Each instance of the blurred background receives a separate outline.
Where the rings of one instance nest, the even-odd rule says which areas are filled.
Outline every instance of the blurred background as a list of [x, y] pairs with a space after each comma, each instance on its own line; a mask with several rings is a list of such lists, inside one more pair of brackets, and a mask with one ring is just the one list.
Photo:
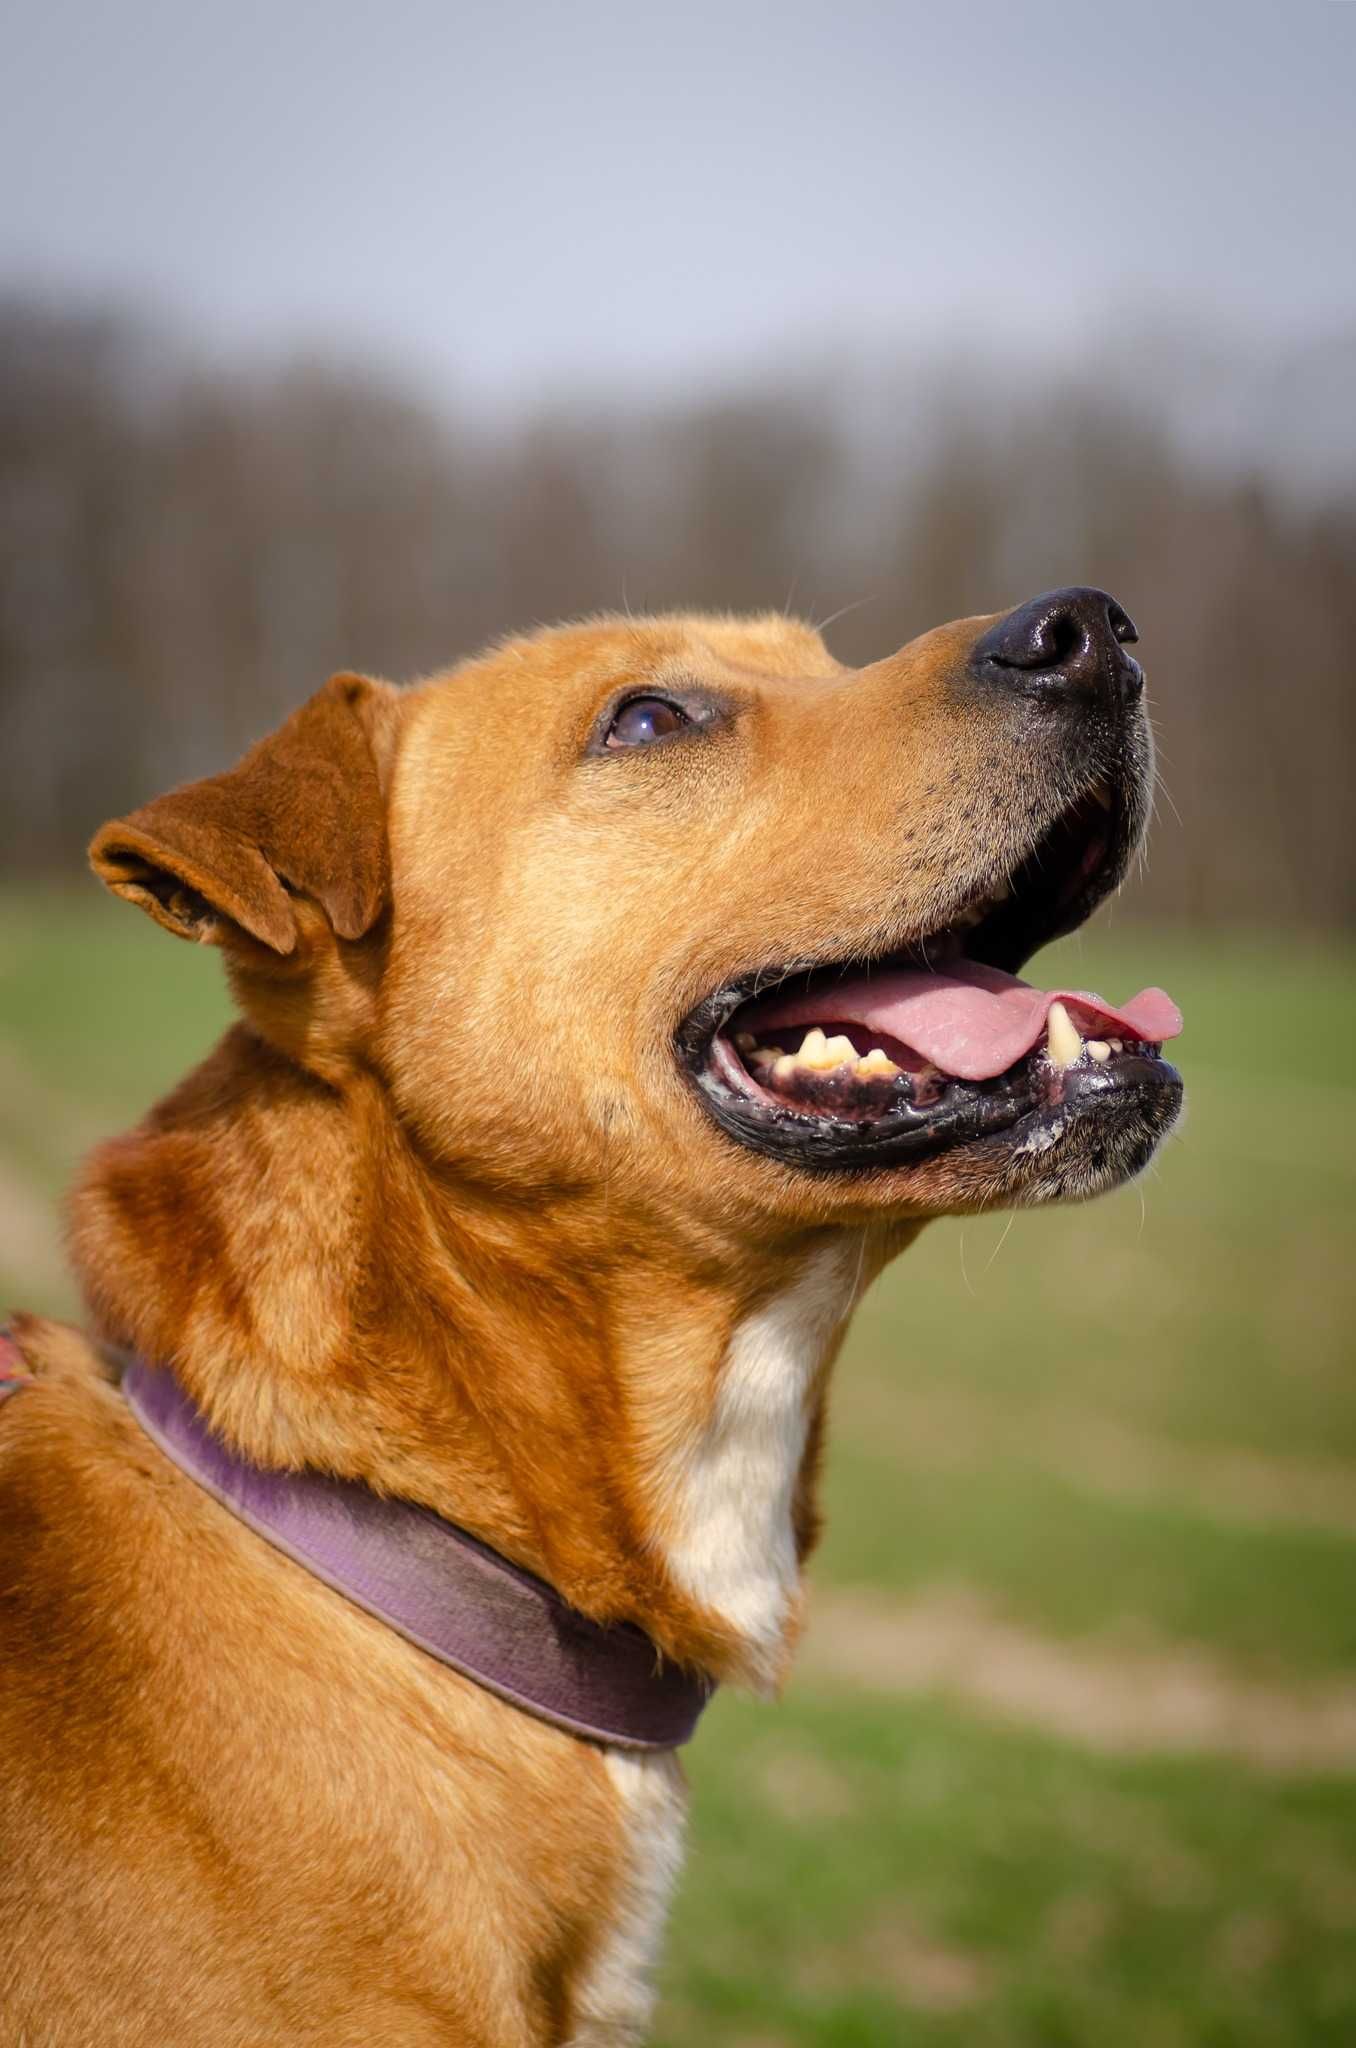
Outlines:
[[821, 621], [843, 659], [872, 660], [933, 623], [1076, 581], [1107, 585], [1139, 622], [1165, 771], [1149, 862], [1092, 930], [1034, 969], [1121, 996], [1159, 981], [1184, 1005], [1188, 1120], [1143, 1184], [1083, 1211], [935, 1226], [867, 1303], [840, 1373], [824, 1548], [799, 1675], [778, 1709], [721, 1700], [691, 1754], [695, 1839], [665, 1969], [661, 2048], [879, 2044], [1348, 2044], [1356, 2039], [1356, 1089], [1352, 1081], [1356, 584], [1355, 7], [958, 5], [718, 6], [339, 4], [47, 6], [11, 22], [0, 229], [0, 1301], [78, 1314], [60, 1254], [58, 1195], [82, 1149], [136, 1116], [219, 1032], [227, 1008], [217, 965], [98, 898], [81, 850], [101, 819], [229, 760], [339, 666], [405, 679], [449, 662], [498, 632], [601, 607], [785, 607]]

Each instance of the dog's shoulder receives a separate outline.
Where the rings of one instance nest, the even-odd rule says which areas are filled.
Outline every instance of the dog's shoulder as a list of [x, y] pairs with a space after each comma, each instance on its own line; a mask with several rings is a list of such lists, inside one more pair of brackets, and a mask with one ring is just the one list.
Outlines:
[[156, 1454], [134, 1421], [119, 1391], [119, 1359], [70, 1324], [14, 1314], [5, 1329], [0, 1351], [6, 1396], [0, 1400], [0, 1702], [0, 1724], [25, 1697], [50, 1699], [70, 1686], [82, 1701], [86, 1668], [98, 1670], [96, 1694], [106, 1700], [117, 1658], [105, 1654], [128, 1612], [142, 1607], [154, 1621], [154, 1598], [146, 1587], [144, 1566], [156, 1558], [162, 1514], [147, 1479]]
[[68, 1382], [107, 1383], [116, 1378], [116, 1367], [94, 1342], [75, 1326], [38, 1315], [15, 1311], [0, 1324], [0, 1398], [6, 1393], [39, 1383]]
[[15, 1313], [0, 1332], [0, 1657], [26, 1659], [31, 1669], [59, 1648], [59, 1637], [44, 1620], [77, 1558], [88, 1554], [106, 1515], [117, 1511], [114, 1500], [105, 1501], [105, 1474], [115, 1474], [127, 1436], [127, 1417], [116, 1387], [117, 1364], [83, 1333], [70, 1325], [35, 1316]]
[[62, 1441], [72, 1433], [86, 1438], [91, 1427], [110, 1422], [122, 1407], [116, 1396], [117, 1362], [77, 1327], [43, 1317], [15, 1312], [0, 1328], [0, 1528], [4, 1527], [15, 1508], [15, 1495], [33, 1475], [36, 1459], [54, 1483], [60, 1483]]

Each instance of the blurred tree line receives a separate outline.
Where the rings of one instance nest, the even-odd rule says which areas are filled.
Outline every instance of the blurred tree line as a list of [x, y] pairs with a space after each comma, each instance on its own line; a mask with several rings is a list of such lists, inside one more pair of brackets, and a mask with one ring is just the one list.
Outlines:
[[502, 631], [602, 608], [784, 608], [824, 620], [840, 657], [864, 662], [948, 617], [1004, 607], [1049, 586], [1085, 581], [1108, 586], [1139, 621], [1173, 809], [1161, 804], [1149, 870], [1134, 885], [1137, 907], [1198, 920], [1349, 921], [1356, 906], [1356, 848], [1349, 822], [1356, 636], [1356, 489], [1305, 492], [1261, 462], [1226, 461], [1198, 444], [1143, 380], [1050, 373], [1008, 381], [974, 361], [808, 378], [654, 404], [579, 402], [493, 429], [435, 407], [376, 374], [302, 361], [264, 372], [208, 373], [127, 319], [0, 302], [0, 873], [75, 873], [84, 841], [101, 819], [177, 781], [221, 767], [337, 667], [408, 678], [445, 665]]

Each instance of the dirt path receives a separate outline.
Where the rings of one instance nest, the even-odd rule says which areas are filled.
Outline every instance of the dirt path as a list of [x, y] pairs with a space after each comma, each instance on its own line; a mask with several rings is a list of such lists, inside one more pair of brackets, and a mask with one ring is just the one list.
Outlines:
[[1255, 1680], [1235, 1672], [1207, 1651], [1187, 1646], [1142, 1651], [1046, 1638], [996, 1615], [978, 1596], [942, 1592], [908, 1604], [870, 1593], [821, 1590], [812, 1595], [808, 1625], [797, 1668], [800, 1678], [912, 1695], [937, 1691], [993, 1716], [1015, 1720], [1104, 1752], [1128, 1754], [1206, 1752], [1285, 1773], [1356, 1773], [1356, 1683], [1327, 1680], [1295, 1687]]

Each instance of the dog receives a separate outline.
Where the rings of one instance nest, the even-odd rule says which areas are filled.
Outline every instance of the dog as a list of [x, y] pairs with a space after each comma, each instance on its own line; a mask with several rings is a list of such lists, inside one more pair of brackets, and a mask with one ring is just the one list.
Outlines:
[[685, 1797], [678, 1747], [713, 1685], [777, 1691], [799, 1630], [830, 1369], [862, 1290], [936, 1216], [1092, 1196], [1142, 1169], [1178, 1111], [1182, 1082], [1160, 1052], [1181, 1021], [1161, 990], [1114, 1009], [1091, 992], [1032, 990], [1014, 974], [1035, 948], [1080, 924], [1121, 879], [1146, 825], [1153, 757], [1130, 618], [1103, 592], [1076, 588], [934, 630], [865, 669], [842, 667], [815, 631], [779, 616], [603, 618], [522, 636], [415, 687], [339, 675], [227, 773], [178, 790], [101, 829], [90, 852], [100, 878], [172, 934], [220, 947], [241, 1021], [135, 1130], [97, 1149], [74, 1187], [68, 1231], [94, 1334], [20, 1314], [11, 1323], [0, 1425], [0, 2010], [4, 2040], [32, 2047], [258, 2048], [277, 2043], [613, 2048], [643, 2039], [666, 1907], [679, 1866]]

